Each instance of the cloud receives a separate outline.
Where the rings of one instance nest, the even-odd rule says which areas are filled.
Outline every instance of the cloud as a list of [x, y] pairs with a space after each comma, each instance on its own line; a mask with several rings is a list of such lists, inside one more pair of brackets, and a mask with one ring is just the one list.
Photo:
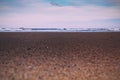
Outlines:
[[[62, 6], [80, 6], [91, 5], [104, 6], [114, 6], [120, 3], [120, 0], [44, 0], [50, 3], [55, 3], [53, 4], [52, 5], [56, 4]], [[56, 6], [57, 5], [55, 5], [55, 6]]]
[[[23, 7], [14, 7], [9, 5], [5, 5], [0, 7], [0, 12], [1, 10], [4, 14], [5, 15], [0, 15], [0, 25], [8, 25], [21, 26], [19, 25], [28, 26], [34, 26], [32, 25], [43, 26], [51, 27], [60, 26], [77, 26], [81, 25], [90, 26], [96, 26], [97, 24], [101, 25], [105, 24], [112, 25], [112, 22], [108, 23], [107, 21], [103, 22], [102, 21], [107, 20], [116, 19], [120, 19], [120, 14], [119, 16], [120, 11], [118, 7], [110, 6], [109, 7], [105, 6], [87, 5], [77, 6], [69, 5], [60, 7], [53, 4], [51, 5], [48, 1], [38, 0], [21, 0], [19, 1], [22, 6]], [[72, 1], [74, 0], [66, 0], [66, 3], [70, 3], [70, 4], [74, 3], [76, 4], [77, 2], [79, 0]], [[58, 2], [61, 4], [62, 4], [62, 2]], [[6, 11], [8, 12], [3, 12]], [[80, 0], [82, 1], [84, 0]], [[98, 22], [96, 22], [97, 20]], [[100, 20], [101, 22], [99, 22]], [[76, 3], [75, 2], [76, 1]]]
[[12, 25], [12, 24], [19, 25], [42, 25], [47, 24], [47, 25], [56, 23], [54, 24], [60, 23], [64, 25], [65, 24], [69, 24], [67, 25], [76, 23], [78, 24], [79, 22], [79, 25], [84, 22], [85, 23], [98, 20], [113, 19], [120, 19], [120, 17], [119, 13], [120, 13], [119, 9], [112, 7], [108, 7], [92, 6], [88, 6], [78, 7], [68, 6], [62, 7], [50, 6], [42, 7], [41, 5], [37, 5], [37, 3], [35, 7], [35, 5], [30, 7], [25, 7], [27, 8], [21, 9], [20, 8], [19, 13], [17, 12], [12, 13], [4, 16], [0, 16], [0, 20], [1, 24], [5, 24]]
[[0, 0], [0, 5], [3, 5], [16, 6], [16, 7], [19, 6], [17, 7], [29, 5], [36, 3], [43, 3], [41, 4], [45, 3], [50, 4], [54, 6], [78, 6], [93, 5], [106, 6], [110, 6], [115, 5], [120, 3], [120, 0]]
[[112, 4], [116, 4], [120, 6], [120, 0], [106, 0]]

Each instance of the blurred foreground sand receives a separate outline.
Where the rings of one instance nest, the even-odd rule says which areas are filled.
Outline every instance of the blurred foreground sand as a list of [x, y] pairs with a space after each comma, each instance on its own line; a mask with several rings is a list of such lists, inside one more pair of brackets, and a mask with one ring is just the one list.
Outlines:
[[120, 80], [120, 33], [68, 33], [43, 33], [38, 33], [33, 32], [29, 33], [0, 33], [0, 80]]

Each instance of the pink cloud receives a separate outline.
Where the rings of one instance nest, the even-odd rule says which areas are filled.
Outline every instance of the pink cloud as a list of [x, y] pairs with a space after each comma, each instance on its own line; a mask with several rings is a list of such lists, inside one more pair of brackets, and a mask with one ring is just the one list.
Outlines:
[[[74, 7], [70, 6], [60, 7], [52, 6], [48, 4], [40, 5], [40, 3], [36, 3], [29, 5], [29, 6], [19, 10], [19, 12], [14, 12], [10, 14], [4, 16], [0, 16], [0, 25], [13, 25], [17, 26], [21, 25], [26, 26], [31, 26], [35, 25], [40, 26], [46, 26], [50, 27], [53, 26], [53, 27], [57, 25], [72, 26], [78, 25], [89, 26], [95, 26], [96, 23], [96, 25], [99, 24], [94, 21], [98, 20], [113, 19], [120, 19], [120, 14], [119, 16], [120, 10], [118, 8], [114, 7], [108, 7], [94, 6], [90, 6]], [[6, 9], [10, 9], [12, 8], [8, 8]], [[107, 24], [110, 25], [112, 24]], [[91, 22], [93, 23], [90, 23]], [[101, 25], [102, 27], [102, 24]]]

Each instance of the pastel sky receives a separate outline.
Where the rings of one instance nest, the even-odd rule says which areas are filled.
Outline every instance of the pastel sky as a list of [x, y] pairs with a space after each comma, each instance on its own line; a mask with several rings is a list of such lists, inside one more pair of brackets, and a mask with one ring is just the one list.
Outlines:
[[71, 28], [75, 28], [94, 27], [120, 27], [120, 0], [0, 0], [0, 27], [9, 27], [13, 28], [20, 27], [51, 27], [64, 28], [62, 27]]

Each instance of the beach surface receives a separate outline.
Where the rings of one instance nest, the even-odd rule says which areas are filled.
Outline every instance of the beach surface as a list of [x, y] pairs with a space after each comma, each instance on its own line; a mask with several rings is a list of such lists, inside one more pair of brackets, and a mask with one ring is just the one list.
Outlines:
[[0, 35], [0, 80], [120, 80], [120, 33], [118, 32], [1, 32]]

